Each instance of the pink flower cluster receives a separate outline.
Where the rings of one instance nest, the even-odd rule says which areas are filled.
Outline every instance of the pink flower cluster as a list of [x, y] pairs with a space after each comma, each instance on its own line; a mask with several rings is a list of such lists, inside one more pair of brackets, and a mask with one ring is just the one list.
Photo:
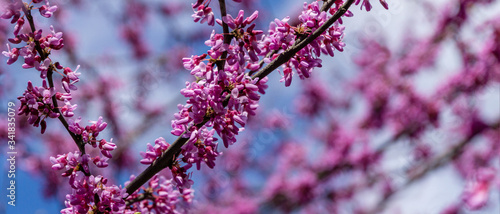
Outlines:
[[45, 120], [47, 117], [51, 118], [55, 118], [59, 117], [59, 113], [54, 110], [54, 105], [52, 104], [51, 97], [55, 95], [53, 87], [52, 89], [47, 86], [47, 82], [43, 79], [43, 87], [38, 87], [34, 86], [29, 80], [27, 90], [22, 94], [24, 95], [17, 98], [22, 102], [19, 110], [18, 115], [24, 115], [28, 116], [28, 123], [36, 127], [41, 126], [41, 133], [43, 134], [45, 131], [47, 126]]
[[465, 188], [462, 198], [468, 208], [472, 210], [476, 210], [481, 208], [486, 205], [488, 201], [490, 189], [494, 188], [493, 187], [493, 182], [496, 176], [496, 170], [492, 168], [482, 168], [477, 171], [469, 180]]
[[[183, 60], [183, 65], [195, 77], [196, 81], [186, 83], [186, 87], [180, 91], [188, 99], [185, 105], [178, 105], [179, 111], [172, 122], [172, 134], [188, 139], [186, 144], [181, 149], [182, 158], [175, 161], [171, 170], [176, 184], [181, 189], [190, 187], [191, 180], [188, 171], [194, 163], [199, 170], [202, 162], [212, 169], [215, 165], [215, 159], [220, 154], [217, 150], [217, 138], [213, 137], [216, 131], [226, 147], [235, 143], [237, 134], [243, 130], [249, 116], [254, 115], [257, 108], [260, 95], [265, 93], [267, 77], [261, 78], [251, 77], [250, 73], [257, 71], [262, 67], [262, 62], [269, 63], [279, 55], [314, 32], [332, 16], [325, 11], [321, 11], [317, 1], [310, 4], [304, 4], [303, 11], [299, 18], [300, 22], [299, 26], [290, 26], [288, 17], [271, 23], [267, 35], [261, 30], [256, 30], [254, 22], [258, 17], [258, 10], [245, 19], [243, 9], [235, 17], [228, 15], [216, 20], [219, 25], [227, 25], [231, 30], [228, 35], [212, 33], [209, 40], [204, 43], [211, 48], [205, 54], [192, 56]], [[342, 51], [345, 45], [342, 41], [344, 27], [335, 24], [326, 31], [319, 37], [296, 54], [289, 61], [284, 64], [284, 79], [286, 87], [290, 85], [292, 77], [292, 68], [296, 70], [301, 79], [309, 77], [314, 67], [321, 67], [321, 54], [334, 55], [334, 50]], [[155, 141], [155, 145], [148, 144], [148, 151], [141, 153], [142, 157], [141, 164], [151, 164], [163, 154], [170, 146], [162, 137]], [[197, 10], [193, 16], [195, 22], [203, 22], [207, 21], [209, 25], [213, 25], [213, 13], [209, 5], [210, 1], [199, 0], [191, 6]], [[337, 1], [335, 5], [340, 6], [344, 1]], [[186, 164], [180, 167], [180, 160]], [[330, 11], [332, 15], [336, 11]]]
[[[131, 200], [138, 200], [139, 197], [144, 197], [146, 196], [148, 200], [139, 200], [139, 202], [133, 204], [126, 210], [133, 210], [137, 212], [146, 213], [178, 213], [180, 202], [185, 201], [183, 202], [191, 203], [193, 196], [194, 190], [185, 190], [181, 192], [175, 189], [175, 186], [172, 179], [168, 179], [163, 176], [155, 175], [148, 183], [148, 187], [144, 188], [144, 193], [140, 194], [136, 192], [128, 197], [130, 201]], [[125, 183], [126, 185], [131, 181], [136, 178], [132, 175], [129, 181]]]
[[162, 153], [162, 151], [165, 151], [170, 145], [161, 137], [155, 140], [155, 144], [153, 147], [149, 142], [147, 145], [148, 152], [142, 152], [140, 153], [143, 158], [140, 162], [147, 165], [153, 163]]
[[[330, 16], [327, 12], [321, 11], [317, 1], [310, 4], [305, 3], [303, 9], [302, 14], [298, 17], [300, 22], [299, 26], [292, 26], [288, 23], [290, 19], [289, 17], [281, 20], [277, 19], [269, 25], [269, 35], [263, 38], [259, 46], [261, 49], [261, 55], [265, 56], [272, 51], [286, 50], [298, 41], [302, 40], [323, 25]], [[342, 41], [344, 27], [336, 24], [326, 31], [319, 37], [302, 49], [289, 61], [284, 64], [283, 73], [283, 78], [280, 80], [285, 82], [285, 87], [291, 84], [293, 73], [294, 68], [301, 79], [308, 78], [314, 68], [321, 67], [322, 60], [318, 58], [323, 54], [334, 56], [334, 50], [342, 51], [345, 45]]]
[[192, 7], [195, 13], [192, 16], [194, 20], [194, 22], [198, 22], [199, 20], [202, 24], [206, 22], [207, 22], [208, 25], [213, 26], [215, 21], [214, 14], [212, 11], [212, 8], [208, 6], [209, 2], [211, 1], [208, 1], [208, 3], [204, 3], [203, 0], [196, 0], [198, 1], [194, 4], [192, 4]]
[[[245, 64], [256, 61], [255, 57], [249, 57], [256, 46], [247, 45], [242, 41], [256, 41], [255, 35], [262, 33], [253, 29], [255, 25], [250, 25], [247, 30], [243, 29], [257, 18], [257, 12], [243, 20], [243, 10], [239, 14], [235, 19], [228, 15], [222, 19], [233, 29], [232, 36], [234, 43], [230, 44], [224, 44], [224, 35], [212, 33], [211, 38], [204, 43], [211, 47], [207, 54], [183, 59], [185, 68], [191, 70], [191, 74], [196, 77], [197, 81], [186, 83], [186, 88], [181, 90], [181, 94], [188, 98], [187, 104], [178, 106], [180, 112], [175, 114], [175, 118], [172, 122], [173, 129], [172, 134], [188, 138], [187, 143], [181, 148], [182, 160], [186, 165], [182, 167], [176, 167], [177, 171], [172, 170], [175, 177], [180, 177], [176, 183], [181, 186], [190, 182], [186, 172], [194, 163], [200, 169], [202, 161], [212, 169], [215, 165], [215, 159], [220, 154], [217, 150], [217, 138], [212, 137], [216, 132], [222, 138], [225, 148], [237, 141], [235, 137], [243, 128], [249, 115], [254, 115], [260, 98], [259, 92], [263, 94], [266, 87], [267, 77], [260, 80], [251, 78], [245, 71]], [[149, 163], [156, 158], [152, 154], [160, 154], [157, 150], [150, 146], [150, 156], [145, 154], [142, 162]], [[227, 53], [226, 61], [219, 58]], [[217, 20], [218, 24], [222, 24], [222, 20]], [[222, 63], [224, 69], [220, 71]], [[201, 127], [196, 124], [203, 124]]]
[[[13, 64], [20, 56], [24, 58], [23, 69], [34, 68], [39, 71], [42, 82], [42, 87], [35, 87], [30, 80], [24, 95], [17, 98], [21, 101], [18, 114], [28, 116], [28, 123], [38, 127], [40, 124], [42, 135], [46, 129], [46, 118], [58, 118], [63, 121], [67, 118], [73, 117], [77, 105], [69, 103], [72, 98], [71, 91], [77, 90], [76, 84], [79, 80], [80, 73], [67, 67], [65, 68], [58, 62], [54, 62], [49, 56], [52, 51], [61, 49], [64, 45], [62, 32], [55, 32], [54, 28], [50, 25], [50, 33], [43, 37], [41, 29], [35, 29], [31, 14], [32, 6], [27, 6], [20, 1], [11, 4], [0, 17], [4, 19], [12, 19], [10, 23], [16, 23], [14, 30], [14, 37], [8, 40], [15, 46], [24, 42], [24, 46], [11, 48], [7, 43], [8, 50], [2, 53], [9, 58], [6, 64]], [[66, 196], [66, 208], [60, 212], [65, 213], [73, 213], [102, 212], [123, 213], [125, 206], [124, 198], [128, 195], [124, 188], [108, 184], [107, 178], [91, 175], [89, 162], [93, 162], [100, 169], [108, 166], [107, 160], [112, 157], [111, 152], [117, 147], [113, 142], [102, 139], [97, 139], [99, 133], [103, 131], [107, 125], [100, 116], [97, 121], [90, 121], [91, 125], [84, 126], [80, 125], [81, 117], [76, 120], [70, 119], [66, 127], [81, 150], [50, 158], [54, 170], [65, 170], [62, 176], [69, 177], [69, 185], [73, 188], [72, 193]], [[50, 6], [47, 0], [45, 5], [39, 7], [40, 14], [48, 19], [57, 10], [57, 6]], [[62, 91], [58, 91], [53, 85], [52, 75], [55, 71], [62, 75], [61, 81]], [[91, 158], [90, 154], [85, 154], [85, 144], [89, 144], [95, 148], [99, 148], [101, 155]], [[26, 24], [33, 30], [21, 33]], [[58, 102], [64, 102], [63, 107], [58, 107]], [[32, 0], [33, 4], [40, 3], [40, 0]], [[29, 22], [25, 22], [26, 16]]]
[[68, 121], [69, 125], [69, 130], [75, 134], [82, 137], [84, 143], [92, 145], [94, 148], [99, 147], [103, 156], [110, 158], [113, 156], [109, 153], [116, 148], [116, 144], [112, 143], [112, 138], [108, 143], [105, 139], [98, 140], [97, 137], [101, 131], [105, 129], [108, 123], [101, 121], [104, 119], [101, 117], [99, 117], [98, 121], [90, 121], [93, 125], [88, 125], [84, 127], [80, 125], [81, 117], [76, 120], [71, 119]]
[[[90, 175], [89, 162], [92, 161], [89, 154], [82, 154], [77, 151], [63, 155], [59, 155], [56, 157], [51, 157], [50, 160], [52, 163], [52, 169], [57, 170], [65, 169], [65, 172], [61, 175], [69, 178], [69, 185], [73, 188], [72, 193], [67, 195], [65, 203], [67, 208], [63, 209], [60, 213], [86, 213], [90, 211], [95, 212], [101, 212], [110, 211], [113, 213], [122, 213], [125, 208], [125, 203], [124, 198], [128, 195], [124, 189], [115, 185], [111, 185], [107, 184], [107, 179], [101, 176], [96, 176]], [[95, 166], [102, 167], [99, 157], [93, 159]]]
[[[24, 61], [22, 67], [26, 69], [35, 67], [40, 73], [40, 76], [43, 80], [43, 87], [34, 87], [30, 81], [28, 87], [23, 96], [18, 98], [21, 102], [19, 114], [25, 114], [32, 118], [30, 123], [37, 127], [40, 122], [43, 134], [46, 127], [45, 117], [41, 118], [44, 115], [54, 118], [59, 117], [59, 113], [55, 110], [56, 104], [52, 103], [51, 98], [55, 95], [57, 100], [65, 102], [65, 105], [60, 110], [63, 116], [68, 117], [72, 117], [77, 106], [70, 103], [71, 97], [70, 90], [76, 90], [77, 88], [74, 84], [78, 82], [80, 73], [73, 71], [69, 68], [64, 68], [58, 62], [54, 63], [48, 56], [52, 50], [60, 50], [64, 45], [62, 32], [55, 32], [54, 28], [50, 25], [50, 33], [43, 37], [41, 29], [32, 32], [22, 33], [21, 32], [25, 25], [25, 16], [20, 16], [24, 6], [16, 2], [9, 5], [0, 17], [4, 19], [11, 19], [11, 23], [16, 23], [14, 31], [14, 38], [9, 38], [8, 41], [15, 45], [25, 42], [25, 46], [11, 48], [10, 44], [7, 44], [8, 50], [1, 53], [9, 58], [6, 64], [12, 64], [18, 60], [19, 56], [23, 57]], [[66, 93], [57, 92], [53, 87], [48, 86], [46, 80], [48, 72], [59, 72], [56, 70], [63, 70], [64, 76], [61, 81], [64, 89]], [[41, 15], [48, 18], [56, 11], [57, 6], [50, 6], [47, 0], [46, 4], [39, 8]], [[33, 3], [38, 3], [42, 1], [33, 1]]]
[[[11, 23], [16, 23], [14, 32], [13, 33], [15, 37], [7, 39], [14, 44], [19, 44], [24, 41], [27, 44], [23, 47], [19, 48], [12, 48], [7, 44], [9, 51], [2, 52], [5, 56], [9, 57], [8, 64], [13, 64], [21, 55], [24, 59], [24, 64], [21, 66], [26, 69], [34, 67], [41, 72], [41, 78], [45, 78], [47, 74], [51, 60], [45, 56], [38, 55], [38, 51], [43, 51], [48, 53], [52, 50], [59, 50], [64, 46], [61, 32], [55, 32], [53, 26], [50, 27], [51, 33], [44, 37], [42, 37], [42, 30], [35, 31], [27, 33], [19, 33], [24, 27], [25, 21], [24, 16], [20, 16], [21, 11], [23, 6], [17, 2], [10, 5], [10, 6], [0, 17], [4, 19], [11, 19]], [[58, 8], [54, 6], [55, 8], [49, 10], [54, 11]], [[46, 11], [44, 14], [50, 17]], [[38, 47], [42, 50], [37, 50]]]
[[[189, 99], [186, 105], [179, 105], [179, 111], [172, 122], [173, 129], [172, 134], [189, 138], [191, 143], [198, 140], [194, 131], [198, 131], [204, 127], [214, 127], [226, 147], [235, 142], [235, 135], [241, 130], [236, 125], [244, 126], [249, 115], [253, 115], [258, 104], [259, 96], [257, 92], [264, 93], [266, 79], [252, 79], [245, 69], [256, 70], [260, 68], [259, 57], [263, 57], [264, 61], [269, 61], [276, 56], [266, 56], [273, 51], [287, 50], [301, 37], [315, 30], [324, 23], [327, 18], [327, 13], [319, 10], [318, 1], [309, 5], [305, 4], [303, 13], [299, 18], [302, 24], [297, 27], [292, 27], [287, 23], [288, 18], [282, 21], [278, 20], [270, 26], [269, 35], [262, 35], [263, 31], [254, 29], [256, 25], [251, 23], [258, 17], [258, 11], [254, 12], [251, 16], [244, 18], [244, 12], [240, 11], [235, 19], [229, 14], [216, 22], [221, 25], [225, 24], [232, 29], [231, 35], [232, 43], [224, 44], [224, 35], [212, 33], [211, 38], [204, 43], [212, 48], [205, 54], [183, 59], [185, 68], [191, 70], [191, 74], [196, 77], [197, 81], [191, 83], [187, 82], [185, 89], [181, 90], [182, 94]], [[333, 46], [340, 50], [342, 47], [341, 38], [343, 27], [332, 27], [321, 39], [317, 40], [294, 56], [287, 64], [286, 75], [287, 87], [291, 81], [291, 64], [295, 67], [301, 78], [308, 77], [312, 68], [321, 66], [319, 57], [322, 51], [333, 55]], [[194, 126], [206, 121], [206, 125], [201, 128]], [[224, 71], [221, 71], [217, 63], [223, 63]], [[225, 59], [219, 58], [227, 53]]]

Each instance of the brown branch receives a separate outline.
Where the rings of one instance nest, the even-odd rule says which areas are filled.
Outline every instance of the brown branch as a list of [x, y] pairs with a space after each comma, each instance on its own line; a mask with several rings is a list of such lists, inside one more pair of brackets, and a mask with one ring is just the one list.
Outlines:
[[[252, 76], [253, 79], [257, 78], [262, 79], [284, 63], [291, 59], [297, 52], [318, 37], [340, 18], [348, 9], [355, 0], [348, 0], [338, 11], [313, 33], [305, 39], [294, 45], [280, 55], [257, 73]], [[171, 144], [165, 152], [138, 176], [126, 186], [127, 192], [130, 195], [138, 189], [152, 177], [165, 168], [171, 166], [182, 146], [187, 142], [188, 138], [183, 138], [184, 133]], [[203, 122], [196, 124], [196, 127], [201, 127], [211, 118], [206, 118]], [[221, 4], [221, 12], [226, 10], [224, 4]], [[224, 102], [224, 106], [226, 106], [228, 102]], [[225, 42], [226, 40], [226, 34], [225, 35]], [[228, 100], [228, 97], [224, 100]], [[223, 0], [219, 0], [223, 2]]]
[[324, 0], [324, 2], [321, 8], [321, 11], [325, 11], [326, 12], [333, 4], [334, 2], [335, 4], [336, 0]]
[[261, 79], [270, 74], [270, 73], [289, 60], [299, 51], [305, 47], [310, 43], [317, 38], [341, 17], [348, 9], [355, 0], [348, 0], [343, 6], [339, 8], [339, 10], [314, 32], [309, 36], [305, 39], [300, 41], [299, 43], [295, 44], [287, 50], [282, 53], [274, 60], [268, 64], [262, 69], [251, 77], [254, 79], [257, 78]]
[[[230, 44], [232, 37], [229, 33], [229, 28], [227, 24], [223, 21], [222, 22], [222, 23], [224, 39], [223, 43], [226, 44]], [[217, 61], [217, 66], [219, 70], [219, 71], [223, 71], [224, 69], [225, 64], [228, 52], [226, 51], [224, 51], [221, 56], [220, 58], [221, 59]], [[220, 11], [221, 13], [221, 17], [223, 17], [227, 16], [225, 0], [219, 0]]]
[[[53, 111], [59, 114], [58, 118], [72, 138], [77, 145], [81, 153], [85, 155], [85, 145], [82, 140], [81, 136], [78, 136], [69, 130], [69, 125], [60, 111], [58, 105], [57, 100], [54, 94], [51, 99], [54, 106]], [[21, 0], [18, 1], [23, 5], [22, 9], [30, 26], [31, 32], [35, 35], [36, 29], [33, 18], [31, 14], [31, 8], [27, 8], [27, 5]], [[48, 54], [42, 49], [39, 41], [34, 39], [35, 47], [41, 58], [41, 62], [48, 58]], [[53, 78], [52, 76], [54, 67], [52, 65], [48, 67], [47, 76], [48, 83], [50, 88], [54, 88]]]
[[129, 200], [126, 202], [126, 206], [129, 206], [134, 203], [149, 199], [154, 199], [154, 197], [153, 197], [151, 192], [146, 192], [140, 195], [136, 198]]

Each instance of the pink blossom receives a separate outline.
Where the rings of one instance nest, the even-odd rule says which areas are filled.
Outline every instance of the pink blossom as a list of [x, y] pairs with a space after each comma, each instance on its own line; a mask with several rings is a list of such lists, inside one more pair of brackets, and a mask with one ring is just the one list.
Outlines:
[[2, 54], [7, 57], [9, 57], [8, 61], [7, 59], [7, 64], [12, 64], [17, 61], [17, 60], [19, 56], [19, 50], [17, 48], [13, 48], [11, 49], [9, 44], [7, 44], [7, 47], [8, 51], [3, 51]]
[[161, 137], [155, 140], [155, 144], [153, 147], [152, 145], [148, 143], [147, 145], [148, 149], [148, 151], [140, 153], [143, 158], [140, 162], [143, 164], [150, 164], [154, 162], [160, 155], [161, 157], [162, 152], [167, 150], [170, 145]]
[[41, 63], [40, 63], [37, 61], [34, 62], [34, 66], [37, 70], [41, 72], [40, 75], [41, 78], [44, 79], [47, 77], [47, 74], [49, 67], [51, 64], [52, 63], [50, 59], [48, 58], [47, 58]]
[[50, 18], [53, 14], [58, 8], [58, 7], [54, 5], [55, 6], [50, 6], [48, 0], [46, 0], [46, 5], [41, 6], [39, 9], [40, 14], [44, 17], [46, 18]]
[[54, 109], [51, 98], [55, 93], [53, 88], [49, 88], [45, 80], [43, 80], [43, 87], [34, 87], [30, 80], [28, 83], [27, 90], [22, 94], [24, 95], [17, 98], [22, 102], [19, 110], [18, 115], [24, 115], [28, 116], [28, 123], [36, 127], [42, 124], [42, 133], [45, 131], [46, 125], [44, 121], [47, 117], [52, 118], [56, 118], [60, 115]]
[[64, 47], [64, 43], [63, 34], [62, 32], [58, 32], [56, 33], [53, 26], [52, 25], [50, 26], [51, 34], [47, 35], [46, 37], [42, 38], [42, 43], [45, 47], [49, 47], [52, 49], [58, 50]]
[[21, 12], [20, 12], [22, 5], [21, 3], [16, 1], [6, 5], [6, 9], [5, 7], [2, 14], [0, 17], [0, 18], [5, 19], [11, 19], [11, 24], [16, 23], [21, 16]]
[[24, 29], [23, 28], [23, 26], [25, 22], [24, 17], [21, 17], [21, 18], [17, 20], [17, 24], [15, 26], [13, 34], [17, 37], [19, 34], [20, 30]]
[[[134, 203], [130, 205], [130, 210], [134, 210], [139, 211], [145, 213], [178, 213], [180, 209], [180, 204], [185, 201], [188, 205], [192, 203], [193, 194], [194, 190], [190, 189], [184, 189], [181, 191], [175, 188], [175, 184], [172, 179], [168, 179], [163, 176], [156, 175], [149, 180], [147, 188], [151, 190], [151, 193], [147, 199], [138, 203]], [[127, 198], [132, 200], [143, 195], [143, 193], [137, 192]], [[149, 206], [150, 202], [156, 205], [154, 206]], [[131, 176], [131, 180], [135, 178], [134, 176]]]
[[[199, 20], [202, 24], [206, 22], [207, 22], [208, 25], [213, 26], [215, 22], [214, 13], [213, 13], [211, 8], [207, 6], [201, 5], [199, 6], [198, 6], [196, 11], [193, 12], [195, 12], [192, 16], [194, 20], [194, 22], [198, 22]], [[194, 5], [193, 3], [193, 8], [195, 8]]]
[[67, 100], [65, 100], [65, 104], [61, 109], [61, 113], [66, 117], [70, 117], [74, 116], [73, 110], [74, 112], [75, 108], [76, 110], [77, 104], [71, 105], [71, 103]]
[[68, 67], [64, 68], [64, 73], [66, 76], [62, 78], [62, 85], [64, 90], [68, 93], [70, 93], [71, 90], [77, 90], [76, 83], [79, 82], [79, 77], [77, 77], [81, 75], [81, 73], [77, 72], [80, 66], [76, 66], [78, 67], [73, 71], [69, 68]]
[[467, 183], [463, 196], [463, 199], [468, 208], [472, 210], [476, 210], [481, 208], [487, 203], [489, 196], [489, 191], [491, 186], [491, 182], [495, 176], [495, 169], [480, 169], [475, 180], [472, 180]]

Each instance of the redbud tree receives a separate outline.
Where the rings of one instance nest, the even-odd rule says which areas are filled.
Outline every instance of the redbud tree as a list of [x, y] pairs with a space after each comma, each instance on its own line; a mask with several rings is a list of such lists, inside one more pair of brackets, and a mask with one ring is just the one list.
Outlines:
[[[331, 0], [289, 1], [225, 0], [95, 2], [74, 0], [4, 0], [1, 5], [0, 40], [6, 45], [2, 52], [5, 61], [0, 66], [2, 113], [0, 117], [0, 138], [5, 152], [16, 152], [15, 167], [40, 179], [43, 196], [57, 199], [61, 213], [416, 213], [473, 213], [477, 210], [492, 213], [499, 212], [500, 188], [500, 18], [494, 11], [500, 7], [494, 0], [459, 0], [406, 2], [379, 0]], [[17, 194], [17, 204], [29, 198]], [[7, 211], [20, 211], [19, 207], [8, 207]], [[23, 180], [17, 179], [17, 187], [23, 185]]]

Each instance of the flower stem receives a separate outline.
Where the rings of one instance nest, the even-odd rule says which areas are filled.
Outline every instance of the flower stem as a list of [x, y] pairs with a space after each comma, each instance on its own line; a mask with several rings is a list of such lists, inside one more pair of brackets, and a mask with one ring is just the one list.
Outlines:
[[[75, 135], [74, 133], [69, 130], [69, 125], [59, 110], [57, 100], [55, 95], [52, 95], [52, 102], [54, 107], [53, 111], [59, 114], [58, 118], [72, 138], [77, 145], [81, 153], [85, 155], [85, 150], [84, 146], [85, 146], [80, 136]], [[26, 4], [21, 0], [19, 0], [22, 5], [22, 9], [30, 26], [31, 32], [35, 35], [36, 29], [30, 9], [28, 9]], [[41, 46], [38, 40], [34, 40], [35, 44], [35, 48], [41, 57], [41, 61], [44, 61], [49, 56], [46, 52], [42, 50]], [[47, 77], [48, 83], [50, 88], [54, 88], [53, 77], [52, 79], [53, 70], [53, 66], [49, 66], [47, 73]]]

